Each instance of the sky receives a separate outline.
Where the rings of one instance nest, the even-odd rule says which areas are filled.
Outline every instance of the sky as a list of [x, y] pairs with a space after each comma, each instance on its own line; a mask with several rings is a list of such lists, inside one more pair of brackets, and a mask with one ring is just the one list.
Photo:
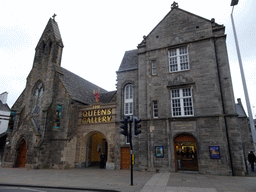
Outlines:
[[[170, 8], [173, 1], [167, 0], [108, 0], [110, 1], [103, 0], [93, 1], [85, 0], [63, 1], [55, 0], [45, 1], [25, 0], [21, 1], [11, 0], [6, 1], [2, 0], [0, 4], [1, 9], [0, 14], [0, 94], [6, 91], [9, 93], [7, 103], [11, 107], [26, 86], [26, 78], [32, 68], [36, 46], [44, 30], [49, 19], [54, 13], [57, 15], [55, 19], [58, 24], [62, 38], [64, 46], [61, 66], [87, 80], [109, 91], [116, 90], [116, 73], [124, 55], [125, 51], [135, 49], [142, 40], [144, 35], [148, 35], [153, 28], [160, 22], [171, 9]], [[230, 5], [231, 0], [217, 0], [213, 1], [207, 0], [177, 0], [178, 6], [182, 9], [208, 19], [215, 18], [215, 22], [226, 26], [228, 56], [230, 65], [235, 99], [241, 98], [246, 111], [246, 106], [238, 61], [230, 16], [232, 9]], [[233, 13], [241, 54], [251, 106], [256, 106], [256, 53], [256, 16], [255, 12], [256, 8], [256, 4], [251, 0], [240, 1], [235, 7]], [[256, 115], [256, 109], [253, 107], [253, 114]]]

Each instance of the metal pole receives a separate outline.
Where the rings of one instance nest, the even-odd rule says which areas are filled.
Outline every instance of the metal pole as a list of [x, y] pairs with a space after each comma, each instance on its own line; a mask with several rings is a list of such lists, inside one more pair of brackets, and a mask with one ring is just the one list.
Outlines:
[[237, 37], [235, 26], [233, 18], [233, 13], [234, 5], [232, 10], [231, 17], [231, 18], [233, 30], [235, 41], [236, 47], [239, 63], [241, 75], [243, 86], [246, 102], [250, 125], [252, 136], [254, 147], [255, 152], [256, 150], [256, 133], [254, 124], [253, 119], [251, 107], [250, 101], [249, 99], [247, 87], [245, 78], [244, 73], [241, 57]]
[[133, 185], [133, 169], [132, 156], [133, 152], [132, 139], [132, 122], [133, 118], [131, 119], [129, 119], [129, 125], [130, 129], [129, 133], [130, 141], [130, 151], [131, 153], [130, 158], [131, 172], [131, 185]]

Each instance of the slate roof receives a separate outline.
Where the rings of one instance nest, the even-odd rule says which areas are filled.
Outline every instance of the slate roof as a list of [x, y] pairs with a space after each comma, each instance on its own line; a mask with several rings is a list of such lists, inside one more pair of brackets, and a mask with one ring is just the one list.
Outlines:
[[108, 103], [112, 101], [111, 100], [113, 99], [114, 96], [115, 98], [116, 92], [117, 91], [113, 91], [109, 92], [100, 94], [100, 102], [104, 103]]
[[119, 68], [118, 72], [126, 71], [127, 70], [138, 69], [138, 62], [137, 49], [134, 50], [126, 51], [124, 55], [123, 59]]
[[10, 112], [10, 109], [8, 105], [7, 104], [3, 104], [1, 100], [0, 101], [0, 111], [5, 111]]
[[[67, 70], [61, 67], [60, 66], [58, 70], [59, 70], [61, 74], [63, 74], [60, 78], [63, 83], [63, 84], [71, 96], [71, 98], [77, 101], [81, 102], [85, 104], [90, 104], [96, 101], [95, 100], [93, 93], [93, 90], [97, 90], [96, 91], [100, 90], [100, 93], [107, 93], [107, 91], [96, 85], [86, 80]], [[107, 95], [106, 98], [108, 98]]]
[[62, 40], [58, 26], [57, 22], [54, 20], [50, 18], [49, 23], [50, 21], [53, 29], [53, 32], [54, 36], [57, 41], [62, 41]]

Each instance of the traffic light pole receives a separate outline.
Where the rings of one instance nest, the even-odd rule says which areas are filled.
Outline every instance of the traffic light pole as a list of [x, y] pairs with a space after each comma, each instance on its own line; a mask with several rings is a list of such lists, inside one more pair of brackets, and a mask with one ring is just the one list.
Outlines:
[[130, 145], [130, 153], [131, 153], [130, 157], [131, 171], [131, 185], [133, 185], [133, 153], [132, 138], [132, 119], [129, 119], [129, 127], [130, 127], [129, 131]]
[[141, 130], [138, 130], [142, 127], [141, 126], [139, 123], [142, 121], [135, 116], [130, 116], [126, 117], [122, 120], [119, 122], [124, 125], [121, 125], [120, 128], [123, 129], [119, 132], [122, 134], [126, 137], [128, 138], [130, 145], [130, 156], [131, 174], [131, 185], [133, 185], [133, 170], [134, 158], [132, 142], [133, 132], [134, 129], [134, 135], [138, 136], [141, 132]]

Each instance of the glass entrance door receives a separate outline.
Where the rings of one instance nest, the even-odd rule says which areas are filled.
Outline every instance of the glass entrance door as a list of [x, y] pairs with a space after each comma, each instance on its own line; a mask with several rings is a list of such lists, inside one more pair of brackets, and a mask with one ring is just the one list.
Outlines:
[[190, 135], [186, 134], [182, 134], [182, 135], [177, 136], [174, 141], [175, 151], [175, 157], [176, 167], [176, 171], [181, 170], [194, 171], [198, 171], [197, 149], [196, 141], [194, 137]]

